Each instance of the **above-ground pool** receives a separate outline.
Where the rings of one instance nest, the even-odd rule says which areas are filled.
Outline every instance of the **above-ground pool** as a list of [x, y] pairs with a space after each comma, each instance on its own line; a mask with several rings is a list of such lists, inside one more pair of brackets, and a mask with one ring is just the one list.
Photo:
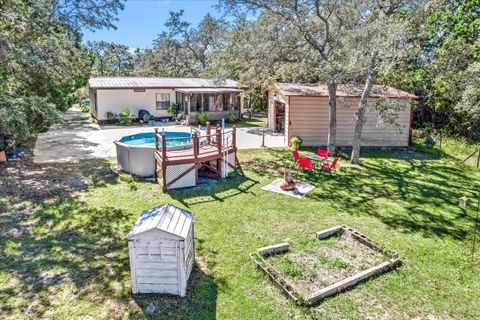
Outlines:
[[[154, 153], [155, 141], [155, 136], [154, 132], [146, 132], [122, 137], [119, 141], [115, 141], [117, 156], [117, 163], [123, 171], [139, 176], [148, 177], [154, 175], [155, 167]], [[193, 147], [192, 146], [191, 134], [186, 132], [176, 132], [164, 131], [159, 134], [164, 134], [167, 139], [175, 138], [175, 140], [167, 140], [167, 150], [179, 150]]]
[[[118, 142], [131, 146], [154, 147], [155, 143], [155, 135], [152, 131], [148, 133], [141, 133], [133, 135], [127, 136], [122, 137]], [[167, 140], [167, 147], [174, 146], [183, 146], [191, 144], [191, 134], [186, 132], [172, 132], [166, 131], [158, 133], [162, 135], [164, 134], [167, 139], [175, 138], [175, 140]]]

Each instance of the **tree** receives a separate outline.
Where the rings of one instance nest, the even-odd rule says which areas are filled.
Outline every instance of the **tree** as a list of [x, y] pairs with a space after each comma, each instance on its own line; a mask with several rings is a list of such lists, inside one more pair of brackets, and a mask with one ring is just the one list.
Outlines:
[[210, 55], [211, 63], [204, 73], [207, 76], [218, 79], [233, 78], [238, 80], [239, 85], [246, 88], [242, 94], [248, 105], [253, 108], [263, 109], [265, 102], [265, 88], [274, 81], [284, 77], [286, 64], [297, 61], [296, 44], [297, 39], [288, 29], [284, 28], [283, 23], [270, 13], [265, 13], [253, 20], [249, 20], [242, 17], [236, 21], [222, 48], [214, 50]]
[[[82, 45], [78, 27], [82, 25], [93, 28], [102, 26], [108, 27], [113, 14], [123, 6], [120, 1], [87, 1], [83, 3], [76, 1], [45, 1], [3, 0], [0, 9], [0, 131], [2, 135], [10, 135], [17, 144], [29, 136], [46, 129], [59, 119], [58, 112], [68, 109], [75, 100], [75, 91], [86, 84], [89, 76], [90, 61], [87, 51]], [[85, 7], [92, 11], [87, 13]]]
[[165, 25], [167, 30], [158, 35], [157, 39], [154, 40], [154, 48], [144, 51], [144, 55], [141, 65], [135, 70], [136, 74], [146, 75], [159, 74], [167, 76], [198, 76], [208, 68], [211, 62], [210, 55], [212, 51], [218, 49], [222, 46], [228, 31], [226, 22], [221, 19], [217, 19], [208, 14], [200, 22], [195, 28], [189, 23], [183, 20], [183, 10], [175, 12], [170, 12], [170, 16]]
[[472, 125], [480, 122], [480, 62], [477, 62], [470, 64], [466, 71], [463, 78], [463, 90], [460, 101], [456, 104], [456, 109], [461, 112], [465, 112], [471, 120]]
[[[365, 7], [355, 10], [363, 16], [363, 23], [357, 25], [356, 29], [351, 30], [351, 35], [345, 39], [350, 42], [349, 37], [353, 36], [357, 44], [360, 44], [351, 56], [354, 60], [354, 64], [358, 70], [366, 70], [366, 77], [364, 89], [361, 96], [355, 118], [355, 125], [351, 157], [350, 162], [356, 164], [359, 162], [363, 124], [365, 120], [365, 113], [376, 76], [380, 67], [388, 69], [398, 62], [406, 45], [407, 39], [407, 34], [406, 30], [407, 26], [405, 15], [406, 10], [412, 10], [414, 2], [406, 0], [386, 0], [381, 2], [373, 1], [364, 1]], [[404, 15], [403, 17], [399, 14], [401, 11]], [[368, 11], [368, 15], [364, 14]]]
[[[351, 13], [355, 1], [319, 0], [292, 1], [276, 0], [222, 0], [223, 6], [229, 9], [253, 11], [262, 14], [268, 13], [282, 24], [284, 29], [296, 37], [295, 46], [298, 53], [295, 59], [297, 70], [297, 77], [305, 77], [312, 78], [311, 73], [316, 74], [312, 77], [318, 81], [325, 81], [328, 87], [330, 111], [329, 115], [330, 121], [328, 139], [328, 149], [332, 154], [335, 148], [336, 132], [336, 111], [337, 101], [336, 97], [337, 85], [349, 79], [351, 71], [345, 62], [345, 58], [351, 49], [351, 45], [342, 41], [358, 21], [352, 18]], [[353, 14], [353, 18], [362, 18], [360, 14]], [[276, 44], [281, 44], [279, 40]]]
[[127, 76], [132, 75], [135, 64], [135, 56], [130, 51], [128, 47], [124, 45], [102, 41], [98, 41], [96, 42], [91, 42], [87, 43], [87, 46], [94, 56], [94, 60], [92, 72], [92, 75], [99, 76]]
[[79, 31], [83, 27], [93, 30], [106, 28], [107, 29], [116, 29], [115, 22], [118, 21], [117, 14], [124, 9], [124, 4], [125, 0], [48, 0], [43, 2], [51, 8], [45, 8], [46, 13], [53, 17], [60, 23], [69, 26], [70, 29]]
[[411, 48], [417, 54], [405, 65], [400, 65], [387, 75], [379, 74], [383, 81], [401, 89], [415, 92], [420, 98], [418, 106], [414, 111], [413, 124], [417, 127], [431, 126], [436, 129], [446, 130], [454, 134], [459, 134], [472, 139], [480, 139], [480, 123], [460, 105], [471, 76], [469, 69], [474, 69], [473, 64], [480, 62], [480, 0], [430, 0], [423, 6], [423, 10], [417, 10], [416, 14], [410, 18], [409, 23], [411, 30]]

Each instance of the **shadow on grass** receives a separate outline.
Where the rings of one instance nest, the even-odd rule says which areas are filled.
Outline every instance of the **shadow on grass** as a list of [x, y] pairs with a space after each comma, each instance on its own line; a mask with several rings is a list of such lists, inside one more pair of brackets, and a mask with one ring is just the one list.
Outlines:
[[79, 163], [44, 164], [40, 165], [34, 164], [27, 159], [14, 163], [9, 163], [4, 170], [0, 170], [0, 199], [0, 212], [7, 211], [10, 204], [19, 203], [26, 201], [30, 202], [35, 205], [43, 203], [45, 200], [52, 199], [59, 197], [66, 198], [70, 198], [77, 192], [84, 191], [91, 187], [95, 188], [117, 183], [117, 176], [108, 169], [109, 161], [104, 159], [98, 159], [84, 160]]
[[[283, 149], [268, 149], [268, 157], [255, 157], [244, 165], [245, 170], [260, 175], [272, 174], [281, 175], [285, 167], [292, 168], [294, 179], [298, 181], [307, 181], [317, 187], [315, 191], [308, 194], [307, 197], [322, 202], [329, 202], [333, 208], [351, 215], [362, 216], [366, 215], [374, 217], [390, 227], [404, 233], [419, 233], [426, 237], [451, 237], [458, 240], [464, 240], [471, 232], [474, 218], [458, 207], [458, 198], [463, 195], [472, 196], [474, 192], [469, 187], [475, 179], [471, 172], [445, 160], [429, 159], [429, 156], [407, 151], [388, 151], [368, 150], [364, 152], [361, 164], [357, 166], [348, 164], [348, 154], [339, 152], [340, 166], [337, 171], [329, 172], [317, 169], [310, 173], [301, 170], [295, 165], [290, 151]], [[314, 152], [314, 149], [304, 148], [300, 153]]]
[[[214, 278], [206, 274], [196, 265], [195, 265], [189, 278], [186, 297], [182, 297], [170, 295], [156, 294], [142, 294], [134, 295], [133, 298], [139, 307], [140, 306], [144, 313], [151, 314], [152, 318], [159, 319], [216, 319], [217, 284]], [[153, 313], [147, 312], [149, 307], [155, 306], [155, 310]]]
[[239, 173], [232, 173], [228, 179], [213, 181], [209, 183], [204, 183], [192, 188], [170, 190], [168, 193], [171, 197], [178, 201], [188, 208], [193, 205], [211, 202], [224, 202], [233, 197], [243, 194], [250, 194], [255, 195], [249, 190], [259, 182]]
[[[96, 294], [100, 297], [109, 295], [123, 296], [126, 291], [124, 278], [128, 277], [128, 255], [125, 236], [130, 227], [130, 216], [126, 211], [109, 207], [100, 209], [89, 207], [87, 203], [71, 198], [46, 202], [30, 213], [25, 221], [17, 222], [17, 232], [5, 236], [0, 239], [1, 247], [5, 249], [0, 261], [3, 268], [16, 280], [17, 284], [14, 288], [0, 289], [0, 300], [6, 303], [3, 311], [9, 311], [9, 299], [20, 299], [20, 304], [25, 304], [21, 310], [34, 317], [40, 317], [55, 304], [48, 293], [52, 288], [67, 282], [72, 283], [78, 293], [77, 297], [80, 301], [86, 296]], [[12, 296], [12, 289], [16, 294]]]
[[[71, 198], [46, 202], [29, 214], [28, 218], [17, 222], [16, 232], [3, 235], [0, 239], [0, 247], [4, 249], [0, 261], [0, 266], [14, 281], [15, 285], [0, 287], [0, 303], [4, 314], [17, 314], [22, 313], [34, 318], [45, 317], [62, 302], [53, 300], [51, 293], [60, 290], [73, 290], [67, 297], [74, 297], [80, 306], [83, 300], [94, 309], [104, 302], [119, 304], [117, 308], [110, 308], [109, 318], [121, 318], [129, 309], [129, 301], [133, 298], [140, 308], [131, 308], [140, 316], [146, 312], [146, 308], [152, 303], [156, 308], [158, 317], [167, 319], [195, 317], [201, 319], [215, 319], [217, 286], [216, 282], [196, 267], [192, 273], [186, 298], [171, 297], [166, 295], [131, 295], [129, 259], [126, 237], [137, 216], [123, 209], [111, 207], [95, 208], [82, 201]], [[55, 299], [62, 299], [59, 295], [55, 294]]]

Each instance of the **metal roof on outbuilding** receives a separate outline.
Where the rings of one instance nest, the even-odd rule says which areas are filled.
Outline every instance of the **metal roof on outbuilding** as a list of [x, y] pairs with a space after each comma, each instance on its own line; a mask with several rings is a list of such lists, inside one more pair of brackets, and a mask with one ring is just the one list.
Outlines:
[[89, 87], [97, 89], [143, 88], [237, 88], [237, 82], [229, 79], [221, 80], [198, 78], [181, 78], [159, 77], [98, 77], [89, 79]]
[[[315, 96], [328, 97], [328, 88], [326, 84], [313, 84], [291, 83], [276, 83], [272, 86], [279, 90], [284, 96]], [[417, 96], [404, 91], [399, 90], [389, 86], [381, 85], [373, 85], [370, 97], [382, 97], [386, 96], [390, 98], [401, 98], [418, 99]], [[364, 84], [339, 84], [337, 87], [337, 97], [361, 97], [364, 88]]]
[[159, 206], [143, 211], [137, 221], [128, 235], [128, 239], [131, 239], [142, 233], [152, 230], [159, 230], [181, 238], [186, 239], [193, 222], [193, 217], [190, 212], [169, 204], [164, 204], [166, 205]]

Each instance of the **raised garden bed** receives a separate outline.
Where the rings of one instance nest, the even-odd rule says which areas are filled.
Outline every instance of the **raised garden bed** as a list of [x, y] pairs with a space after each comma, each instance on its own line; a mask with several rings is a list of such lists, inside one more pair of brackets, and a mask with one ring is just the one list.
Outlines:
[[376, 275], [392, 270], [400, 264], [400, 260], [395, 252], [386, 250], [359, 232], [347, 226], [337, 226], [317, 232], [315, 240], [303, 241], [291, 248], [287, 242], [257, 249], [256, 253], [250, 253], [250, 259], [271, 278], [273, 282], [283, 290], [287, 296], [298, 304], [313, 305], [328, 297], [351, 288], [359, 282], [370, 278]]

